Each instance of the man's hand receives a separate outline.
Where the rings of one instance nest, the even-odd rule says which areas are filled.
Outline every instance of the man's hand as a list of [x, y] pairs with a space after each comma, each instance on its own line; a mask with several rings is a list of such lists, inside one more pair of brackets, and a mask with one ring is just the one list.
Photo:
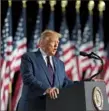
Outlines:
[[59, 96], [57, 96], [59, 93], [59, 89], [55, 87], [53, 88], [49, 88], [46, 90], [46, 94], [48, 94], [49, 95], [51, 99], [55, 99]]

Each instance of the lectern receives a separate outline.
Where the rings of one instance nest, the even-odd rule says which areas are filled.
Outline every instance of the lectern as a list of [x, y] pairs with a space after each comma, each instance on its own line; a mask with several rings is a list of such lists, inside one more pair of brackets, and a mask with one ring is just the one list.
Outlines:
[[46, 111], [100, 111], [98, 110], [103, 111], [109, 111], [109, 105], [107, 99], [105, 84], [104, 82], [96, 82], [90, 81], [92, 82], [78, 82], [73, 84], [75, 85], [71, 86], [70, 86], [66, 88], [61, 89], [57, 99], [53, 100], [52, 100], [48, 97], [46, 97]]

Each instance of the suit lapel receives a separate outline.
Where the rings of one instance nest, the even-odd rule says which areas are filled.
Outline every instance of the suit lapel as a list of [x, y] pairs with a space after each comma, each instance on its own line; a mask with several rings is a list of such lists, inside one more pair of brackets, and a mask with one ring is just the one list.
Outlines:
[[48, 70], [45, 62], [39, 49], [36, 53], [37, 58], [39, 62], [37, 64], [41, 66], [43, 68], [46, 75], [48, 81], [51, 86], [50, 78], [50, 74]]

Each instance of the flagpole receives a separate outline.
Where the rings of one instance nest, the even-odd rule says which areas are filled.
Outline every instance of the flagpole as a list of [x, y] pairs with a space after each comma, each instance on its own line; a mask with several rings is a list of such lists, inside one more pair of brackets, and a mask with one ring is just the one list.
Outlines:
[[[68, 3], [68, 1], [66, 0], [63, 1], [63, 0], [61, 2], [62, 13], [63, 15], [62, 16], [65, 16], [66, 7]], [[64, 18], [65, 17], [63, 17], [63, 18]]]
[[56, 5], [56, 1], [54, 0], [50, 0], [50, 3], [51, 11], [54, 11], [54, 6]]
[[[101, 2], [100, 0], [98, 5], [99, 17], [99, 24], [102, 25], [102, 22], [103, 12], [105, 9], [105, 2], [101, 0]], [[100, 76], [99, 74], [99, 78], [102, 79], [104, 75], [102, 72]], [[106, 62], [104, 61], [103, 61], [104, 63]], [[98, 27], [100, 28], [101, 26]], [[100, 30], [100, 29], [99, 29], [99, 30]]]
[[45, 4], [45, 0], [39, 0], [38, 2], [39, 8], [43, 8], [43, 4]]
[[77, 13], [81, 12], [80, 11], [81, 1], [80, 0], [76, 0], [76, 6], [75, 4], [76, 12]]
[[100, 1], [98, 5], [99, 15], [99, 16], [103, 16], [103, 12], [105, 9], [105, 2], [104, 1]]
[[[93, 39], [93, 17], [92, 19], [94, 6], [95, 5], [94, 0], [90, 0], [88, 4], [89, 17], [90, 20], [91, 18], [91, 23], [90, 23], [92, 26], [91, 27], [92, 39]], [[92, 42], [92, 48], [91, 53], [93, 51], [94, 45], [93, 41]], [[89, 75], [90, 78], [93, 72], [92, 68]], [[91, 59], [90, 61], [91, 67], [93, 64], [92, 65], [93, 61]]]
[[88, 4], [88, 6], [89, 14], [92, 15], [93, 14], [94, 2], [93, 0], [90, 0]]
[[62, 1], [64, 0], [61, 1], [62, 12], [65, 12], [65, 9], [68, 3], [68, 1], [66, 0]]
[[24, 8], [26, 8], [26, 0], [24, 0], [22, 1], [23, 7]]
[[50, 10], [49, 20], [46, 27], [48, 29], [55, 30], [54, 19], [54, 7], [56, 3], [56, 1], [55, 0], [51, 1], [53, 0], [49, 0]]
[[[82, 71], [80, 67], [80, 61], [81, 61], [79, 56], [79, 52], [80, 52], [79, 48], [81, 44], [80, 40], [81, 42], [81, 37], [80, 24], [80, 10], [81, 4], [81, 0], [76, 0], [75, 6], [76, 12], [76, 20], [75, 27], [73, 31], [75, 30], [76, 32], [76, 39], [77, 37], [75, 47], [76, 60], [75, 58], [76, 65], [76, 69], [78, 74], [77, 75], [77, 79], [80, 80], [81, 80], [81, 77], [83, 81], [85, 74], [86, 73], [82, 73]], [[75, 75], [73, 80], [75, 80], [76, 76], [75, 78]], [[82, 78], [81, 76], [82, 74]]]
[[[9, 77], [9, 82], [10, 80], [9, 85], [9, 109], [7, 110], [11, 111], [11, 103], [12, 91], [12, 84], [11, 77]], [[8, 6], [11, 7], [12, 5], [12, 0], [8, 0]]]

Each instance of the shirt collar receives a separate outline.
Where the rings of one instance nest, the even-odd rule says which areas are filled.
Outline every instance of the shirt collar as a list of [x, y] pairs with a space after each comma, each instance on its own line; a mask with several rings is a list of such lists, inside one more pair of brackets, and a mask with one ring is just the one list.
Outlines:
[[47, 55], [40, 47], [40, 51], [42, 55], [43, 56], [47, 56]]
[[[44, 60], [47, 66], [47, 61], [46, 57], [48, 56], [41, 48], [39, 48], [40, 51]], [[49, 56], [50, 57], [50, 62], [54, 70], [53, 60], [52, 62], [52, 56]]]
[[[40, 47], [40, 51], [42, 55], [44, 58], [48, 56]], [[53, 56], [49, 56], [51, 60], [52, 57]]]

